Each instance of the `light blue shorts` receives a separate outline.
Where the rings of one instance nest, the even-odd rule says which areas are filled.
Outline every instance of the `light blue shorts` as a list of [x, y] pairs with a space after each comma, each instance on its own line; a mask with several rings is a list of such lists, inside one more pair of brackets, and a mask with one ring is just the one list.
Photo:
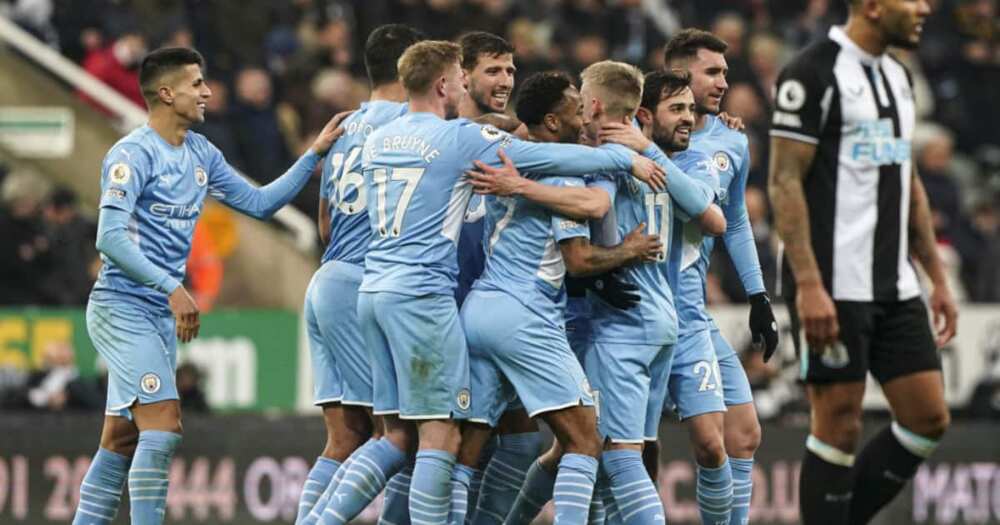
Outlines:
[[467, 297], [462, 309], [461, 316], [470, 349], [470, 368], [473, 400], [469, 419], [495, 426], [515, 395], [532, 418], [543, 413], [580, 405], [593, 406], [590, 387], [582, 367], [567, 342], [565, 333], [562, 329], [526, 307], [519, 301], [505, 292], [473, 290]]
[[663, 407], [662, 389], [653, 390], [652, 374], [669, 368], [673, 353], [673, 345], [645, 345], [595, 341], [586, 353], [586, 371], [593, 388], [598, 408], [598, 429], [602, 437], [617, 443], [642, 443], [647, 435], [655, 435], [660, 417], [657, 413], [650, 417], [648, 408], [651, 403]]
[[726, 411], [723, 395], [723, 383], [710, 332], [707, 327], [705, 329], [681, 334], [677, 343], [668, 383], [668, 396], [673, 409], [682, 420], [703, 414]]
[[753, 402], [752, 391], [746, 374], [738, 355], [713, 323], [711, 330], [711, 338], [718, 362], [724, 391], [724, 401], [726, 406], [731, 406], [749, 403]]
[[347, 405], [372, 406], [372, 386], [370, 357], [361, 334], [357, 316], [357, 297], [364, 270], [362, 266], [336, 261], [329, 261], [319, 268], [313, 277], [307, 290], [304, 311], [314, 378], [314, 403], [318, 405], [333, 402], [341, 402]]
[[108, 391], [106, 407], [106, 415], [132, 418], [130, 407], [137, 402], [142, 405], [168, 400], [179, 400], [175, 378], [177, 359], [177, 342], [174, 318], [170, 315], [160, 316], [124, 301], [106, 301], [96, 302], [92, 300], [87, 304], [86, 315], [87, 331], [96, 350], [108, 366]]
[[659, 426], [664, 412], [663, 408], [668, 398], [668, 384], [676, 346], [671, 346], [671, 352], [664, 357], [657, 358], [650, 366], [650, 394], [647, 402], [644, 435], [644, 441], [658, 441]]
[[469, 387], [469, 359], [465, 336], [461, 326], [454, 296], [434, 294], [421, 296], [413, 296], [389, 292], [361, 292], [358, 296], [358, 316], [362, 333], [371, 356], [374, 414], [399, 414], [402, 419], [466, 419], [471, 402]]

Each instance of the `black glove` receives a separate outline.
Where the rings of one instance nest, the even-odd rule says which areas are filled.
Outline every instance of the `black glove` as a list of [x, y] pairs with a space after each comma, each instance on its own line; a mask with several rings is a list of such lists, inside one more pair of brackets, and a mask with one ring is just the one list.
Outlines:
[[771, 358], [777, 348], [778, 342], [778, 334], [776, 322], [769, 299], [766, 293], [762, 292], [750, 296], [749, 301], [751, 305], [749, 320], [749, 325], [754, 351], [764, 351], [763, 360], [766, 362]]
[[633, 308], [640, 300], [637, 287], [626, 280], [622, 272], [617, 269], [599, 275], [587, 277], [566, 277], [567, 294], [572, 297], [580, 297], [585, 295], [586, 290], [590, 290], [610, 305], [623, 310]]

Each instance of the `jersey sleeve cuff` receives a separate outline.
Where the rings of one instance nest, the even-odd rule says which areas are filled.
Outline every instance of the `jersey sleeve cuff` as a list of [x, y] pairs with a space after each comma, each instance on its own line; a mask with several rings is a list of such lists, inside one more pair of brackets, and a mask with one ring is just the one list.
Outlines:
[[810, 135], [789, 131], [777, 129], [772, 129], [769, 134], [773, 137], [785, 138], [815, 145], [819, 143], [819, 138]]

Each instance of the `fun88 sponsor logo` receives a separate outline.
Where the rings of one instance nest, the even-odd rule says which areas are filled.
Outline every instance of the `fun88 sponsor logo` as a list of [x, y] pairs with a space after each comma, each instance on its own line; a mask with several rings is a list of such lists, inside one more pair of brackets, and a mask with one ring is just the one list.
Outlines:
[[853, 141], [849, 151], [853, 160], [860, 163], [877, 166], [901, 164], [910, 160], [911, 156], [911, 144], [909, 140], [896, 137], [891, 119], [882, 119], [875, 121], [869, 121], [858, 123], [851, 134]]

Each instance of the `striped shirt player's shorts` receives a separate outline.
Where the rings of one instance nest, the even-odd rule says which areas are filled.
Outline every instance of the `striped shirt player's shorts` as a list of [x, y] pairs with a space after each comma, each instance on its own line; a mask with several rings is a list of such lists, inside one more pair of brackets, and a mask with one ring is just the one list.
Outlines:
[[941, 363], [932, 332], [927, 310], [920, 297], [901, 301], [878, 301], [872, 302], [834, 301], [837, 312], [841, 339], [837, 344], [819, 349], [809, 347], [795, 308], [790, 308], [795, 344], [800, 362], [800, 378], [807, 383], [829, 383], [863, 381], [869, 371], [880, 385], [899, 377], [929, 370], [941, 370]]

